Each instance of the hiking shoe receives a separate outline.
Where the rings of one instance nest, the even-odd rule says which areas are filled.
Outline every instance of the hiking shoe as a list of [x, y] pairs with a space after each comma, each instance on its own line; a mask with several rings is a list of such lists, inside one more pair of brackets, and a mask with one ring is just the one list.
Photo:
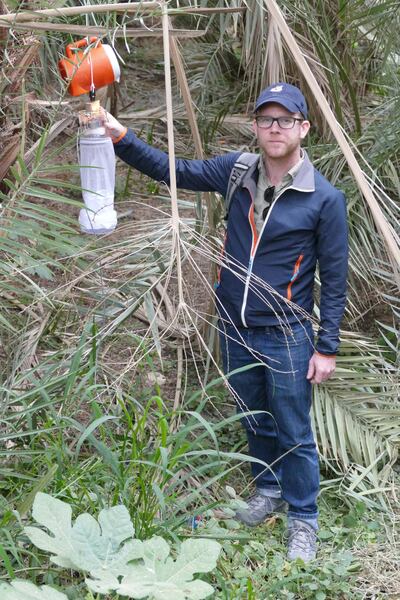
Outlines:
[[306, 563], [316, 558], [317, 542], [317, 534], [314, 528], [304, 520], [297, 519], [293, 519], [289, 525], [288, 532], [288, 559], [293, 560], [300, 558]]
[[246, 500], [247, 507], [243, 509], [239, 509], [235, 514], [235, 518], [250, 527], [255, 526], [261, 523], [269, 517], [278, 512], [285, 512], [287, 509], [287, 503], [281, 498], [276, 498], [263, 495], [257, 492]]

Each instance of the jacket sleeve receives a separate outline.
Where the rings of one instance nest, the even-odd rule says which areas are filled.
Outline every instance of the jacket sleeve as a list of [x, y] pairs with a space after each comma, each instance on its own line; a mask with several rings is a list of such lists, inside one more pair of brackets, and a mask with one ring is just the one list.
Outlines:
[[317, 232], [317, 255], [319, 267], [321, 287], [320, 310], [320, 325], [316, 348], [317, 352], [326, 355], [335, 355], [339, 346], [339, 329], [345, 308], [346, 298], [348, 262], [348, 232], [345, 197], [342, 193], [336, 190], [335, 196], [327, 198], [323, 205]]
[[[210, 192], [215, 191], [225, 196], [230, 175], [233, 166], [240, 153], [230, 153], [206, 160], [197, 160], [175, 159], [177, 187], [193, 191]], [[168, 154], [149, 145], [138, 138], [129, 128], [126, 135], [114, 145], [116, 155], [128, 164], [151, 178], [169, 185], [170, 181], [169, 170], [169, 161]]]

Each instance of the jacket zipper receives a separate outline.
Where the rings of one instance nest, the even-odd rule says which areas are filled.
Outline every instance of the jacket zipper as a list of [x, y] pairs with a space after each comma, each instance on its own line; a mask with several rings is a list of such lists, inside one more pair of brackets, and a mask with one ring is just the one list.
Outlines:
[[[253, 225], [251, 223], [253, 234], [253, 240], [247, 272], [246, 280], [241, 311], [241, 319], [244, 327], [248, 327], [245, 318], [245, 310], [247, 302], [250, 279], [252, 274], [253, 265], [256, 252], [261, 238], [266, 226], [268, 222], [273, 209], [277, 201], [284, 192], [290, 188], [285, 188], [275, 199], [271, 205], [268, 213], [261, 230], [258, 235], [256, 230], [256, 235], [254, 235]], [[250, 194], [251, 200], [251, 205], [249, 213], [249, 220], [251, 224], [250, 217], [254, 214], [254, 200], [250, 190], [247, 188]]]

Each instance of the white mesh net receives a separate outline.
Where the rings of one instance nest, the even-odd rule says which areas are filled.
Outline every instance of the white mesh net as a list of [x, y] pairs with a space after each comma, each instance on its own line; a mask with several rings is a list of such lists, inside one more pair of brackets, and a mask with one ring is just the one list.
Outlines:
[[79, 157], [82, 192], [85, 208], [80, 211], [79, 220], [81, 230], [86, 233], [98, 234], [110, 232], [117, 226], [117, 214], [114, 208], [115, 166], [115, 156], [112, 142], [109, 137], [87, 137], [82, 136], [79, 141]]

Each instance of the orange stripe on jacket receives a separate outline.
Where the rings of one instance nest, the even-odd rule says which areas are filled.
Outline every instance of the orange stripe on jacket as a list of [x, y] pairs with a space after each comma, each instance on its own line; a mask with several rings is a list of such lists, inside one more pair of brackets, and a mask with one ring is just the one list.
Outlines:
[[303, 259], [304, 255], [300, 254], [295, 264], [293, 272], [291, 279], [287, 288], [287, 299], [290, 301], [292, 297], [292, 285], [296, 279], [297, 279], [301, 263]]
[[255, 222], [254, 215], [254, 204], [252, 201], [252, 203], [249, 210], [249, 214], [248, 216], [252, 232], [252, 242], [251, 253], [251, 257], [253, 257], [258, 239], [258, 234]]

